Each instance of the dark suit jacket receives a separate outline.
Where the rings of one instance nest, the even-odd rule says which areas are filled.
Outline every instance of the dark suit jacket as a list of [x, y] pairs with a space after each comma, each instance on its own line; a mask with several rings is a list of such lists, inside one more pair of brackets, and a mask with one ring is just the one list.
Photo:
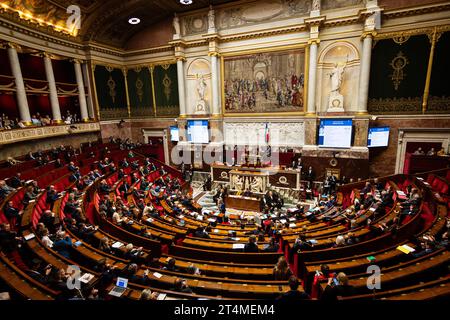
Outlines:
[[301, 300], [305, 300], [310, 299], [309, 295], [307, 293], [298, 291], [299, 290], [290, 290], [282, 295], [279, 299], [279, 301], [284, 302], [293, 302]]

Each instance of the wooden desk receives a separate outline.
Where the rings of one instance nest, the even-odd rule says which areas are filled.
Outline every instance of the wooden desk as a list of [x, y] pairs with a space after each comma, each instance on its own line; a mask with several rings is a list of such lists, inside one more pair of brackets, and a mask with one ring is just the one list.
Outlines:
[[238, 209], [236, 210], [252, 211], [259, 212], [260, 210], [260, 200], [256, 198], [247, 197], [235, 196], [231, 195], [226, 197], [225, 202], [226, 207], [229, 208]]

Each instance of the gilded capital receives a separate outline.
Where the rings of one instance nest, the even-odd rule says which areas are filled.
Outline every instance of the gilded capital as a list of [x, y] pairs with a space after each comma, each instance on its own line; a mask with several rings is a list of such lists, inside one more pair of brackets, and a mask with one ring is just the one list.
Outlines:
[[20, 45], [13, 42], [8, 42], [7, 45], [9, 48], [12, 48], [16, 50], [17, 51], [18, 51], [22, 48], [21, 47]]
[[366, 37], [370, 37], [374, 38], [376, 37], [378, 33], [375, 31], [365, 31], [361, 36], [361, 38], [362, 40], [366, 38]]
[[314, 44], [319, 45], [320, 43], [320, 39], [316, 38], [317, 39], [309, 39], [308, 41], [308, 45]]
[[218, 52], [214, 51], [211, 52], [210, 53], [209, 51], [208, 56], [213, 57], [211, 56], [219, 57], [220, 55]]

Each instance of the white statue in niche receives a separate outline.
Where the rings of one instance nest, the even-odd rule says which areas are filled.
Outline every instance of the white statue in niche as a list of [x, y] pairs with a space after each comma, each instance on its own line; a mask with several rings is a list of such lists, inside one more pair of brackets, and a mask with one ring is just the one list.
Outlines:
[[344, 74], [347, 63], [335, 63], [334, 67], [332, 71], [329, 75], [331, 80], [331, 91], [329, 101], [329, 106], [327, 112], [344, 112], [344, 98], [340, 91], [341, 90], [344, 76]]
[[215, 32], [215, 14], [213, 9], [211, 5], [208, 14], [208, 30], [211, 31]]
[[180, 37], [181, 31], [179, 18], [175, 13], [174, 17], [173, 22], [174, 31], [175, 29], [174, 39], [176, 39]]
[[331, 91], [334, 92], [340, 93], [340, 89], [342, 85], [344, 72], [346, 67], [346, 63], [338, 63], [334, 65], [334, 69], [333, 70], [330, 74], [331, 80]]
[[204, 75], [198, 75], [197, 73], [197, 86], [198, 102], [197, 100], [195, 111], [198, 112], [207, 112], [208, 106], [206, 101], [205, 100], [205, 96], [207, 85], [204, 78]]

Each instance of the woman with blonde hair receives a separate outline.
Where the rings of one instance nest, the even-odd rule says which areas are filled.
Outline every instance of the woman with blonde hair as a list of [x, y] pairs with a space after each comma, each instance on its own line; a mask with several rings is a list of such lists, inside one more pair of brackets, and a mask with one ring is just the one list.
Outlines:
[[274, 281], [275, 280], [288, 280], [292, 274], [292, 273], [284, 256], [281, 256], [273, 270]]

